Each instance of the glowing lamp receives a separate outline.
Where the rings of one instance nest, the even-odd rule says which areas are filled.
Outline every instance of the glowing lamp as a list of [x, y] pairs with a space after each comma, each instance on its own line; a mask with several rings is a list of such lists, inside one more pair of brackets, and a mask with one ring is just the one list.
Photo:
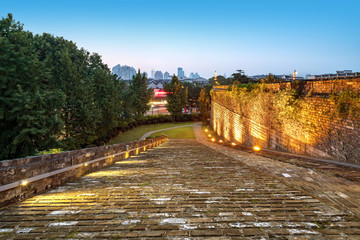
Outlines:
[[25, 186], [29, 183], [28, 182], [27, 180], [23, 180], [22, 182], [21, 180], [21, 185], [24, 186]]
[[236, 145], [234, 142], [230, 144], [233, 146], [237, 146]]
[[219, 140], [220, 143], [223, 143], [223, 140]]
[[214, 142], [215, 142], [215, 138], [212, 138], [211, 141]]
[[88, 166], [88, 163], [85, 163], [84, 165], [85, 167]]
[[205, 132], [208, 132], [208, 129], [205, 129]]
[[208, 134], [208, 137], [211, 137], [211, 134]]
[[260, 147], [256, 146], [255, 146], [252, 148], [256, 151], [260, 151], [261, 150]]

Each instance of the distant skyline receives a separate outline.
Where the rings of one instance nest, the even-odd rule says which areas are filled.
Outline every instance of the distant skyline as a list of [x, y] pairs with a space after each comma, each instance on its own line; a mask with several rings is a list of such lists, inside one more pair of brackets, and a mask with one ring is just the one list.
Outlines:
[[97, 52], [110, 69], [118, 64], [132, 66], [150, 74], [152, 68], [177, 74], [177, 68], [182, 67], [187, 75], [194, 71], [207, 78], [212, 77], [215, 70], [222, 76], [225, 72], [228, 77], [238, 69], [244, 70], [246, 75], [267, 74], [291, 74], [295, 68], [300, 76], [308, 74], [335, 73], [336, 70], [347, 70], [360, 71], [360, 16], [357, 12], [360, 8], [360, 0], [325, 0], [271, 1], [265, 0], [243, 1], [183, 0], [161, 1], [157, 0], [107, 1], [35, 1], [1, 1], [0, 16], [6, 18], [8, 13], [12, 13], [16, 21], [23, 23], [25, 29], [37, 34], [50, 33], [56, 36], [62, 36], [91, 52]]

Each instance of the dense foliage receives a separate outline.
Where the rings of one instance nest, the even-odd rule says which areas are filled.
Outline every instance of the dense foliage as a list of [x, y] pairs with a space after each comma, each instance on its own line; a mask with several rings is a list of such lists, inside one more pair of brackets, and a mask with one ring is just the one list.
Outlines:
[[173, 121], [175, 121], [176, 117], [180, 116], [182, 114], [182, 110], [187, 104], [187, 93], [188, 91], [174, 74], [170, 83], [164, 85], [164, 89], [168, 92], [167, 99], [168, 103], [166, 107], [169, 112], [173, 117]]
[[146, 78], [138, 73], [129, 86], [126, 82], [117, 80], [116, 76], [112, 74], [99, 55], [95, 53], [91, 54], [83, 48], [79, 49], [74, 42], [48, 34], [34, 35], [28, 31], [23, 30], [23, 25], [15, 21], [10, 13], [7, 18], [3, 18], [0, 22], [0, 145], [0, 159], [6, 159], [31, 155], [37, 152], [54, 148], [73, 149], [83, 147], [94, 143], [99, 144], [115, 131], [133, 122], [148, 109], [147, 104], [150, 94], [146, 87]]

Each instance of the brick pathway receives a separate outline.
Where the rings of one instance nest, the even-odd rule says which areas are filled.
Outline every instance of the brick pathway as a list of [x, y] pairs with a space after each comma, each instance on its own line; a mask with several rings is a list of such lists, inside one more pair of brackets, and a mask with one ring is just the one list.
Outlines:
[[267, 173], [279, 179], [283, 182], [300, 190], [304, 190], [315, 197], [328, 205], [341, 209], [360, 218], [360, 173], [359, 169], [343, 166], [336, 165], [331, 163], [300, 160], [295, 158], [272, 155], [268, 157], [263, 157], [269, 155], [264, 153], [255, 154], [250, 151], [241, 151], [238, 149], [220, 144], [212, 143], [201, 130], [201, 124], [194, 124], [194, 132], [197, 140], [201, 143], [216, 151], [221, 152], [249, 166]]
[[0, 210], [0, 239], [58, 239], [62, 238], [75, 239], [205, 239], [356, 239], [360, 239], [360, 221], [347, 213], [323, 203], [306, 193], [291, 187], [271, 176], [247, 166], [235, 159], [225, 155], [193, 140], [172, 140], [154, 149], [85, 176], [80, 179], [41, 195], [29, 199], [23, 202], [10, 205]]

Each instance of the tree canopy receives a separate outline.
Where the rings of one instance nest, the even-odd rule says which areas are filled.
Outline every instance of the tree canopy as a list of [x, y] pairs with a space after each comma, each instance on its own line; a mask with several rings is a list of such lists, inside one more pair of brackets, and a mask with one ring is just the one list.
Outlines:
[[34, 35], [30, 32], [23, 30], [23, 25], [13, 19], [10, 13], [8, 17], [0, 19], [0, 121], [0, 159], [28, 156], [40, 151], [52, 148], [74, 149], [86, 146], [90, 144], [99, 143], [120, 126], [127, 124], [144, 113], [148, 108], [147, 104], [151, 94], [146, 85], [146, 78], [138, 73], [129, 85], [123, 81], [119, 81], [102, 61], [100, 56], [96, 52], [92, 54], [82, 48], [78, 48], [76, 44], [61, 37], [56, 37], [50, 34]]
[[187, 88], [184, 88], [184, 87], [180, 80], [174, 75], [173, 74], [171, 82], [164, 85], [164, 89], [168, 92], [167, 99], [167, 109], [171, 114], [173, 117], [174, 122], [177, 115], [178, 116], [182, 113], [182, 109], [187, 105]]

